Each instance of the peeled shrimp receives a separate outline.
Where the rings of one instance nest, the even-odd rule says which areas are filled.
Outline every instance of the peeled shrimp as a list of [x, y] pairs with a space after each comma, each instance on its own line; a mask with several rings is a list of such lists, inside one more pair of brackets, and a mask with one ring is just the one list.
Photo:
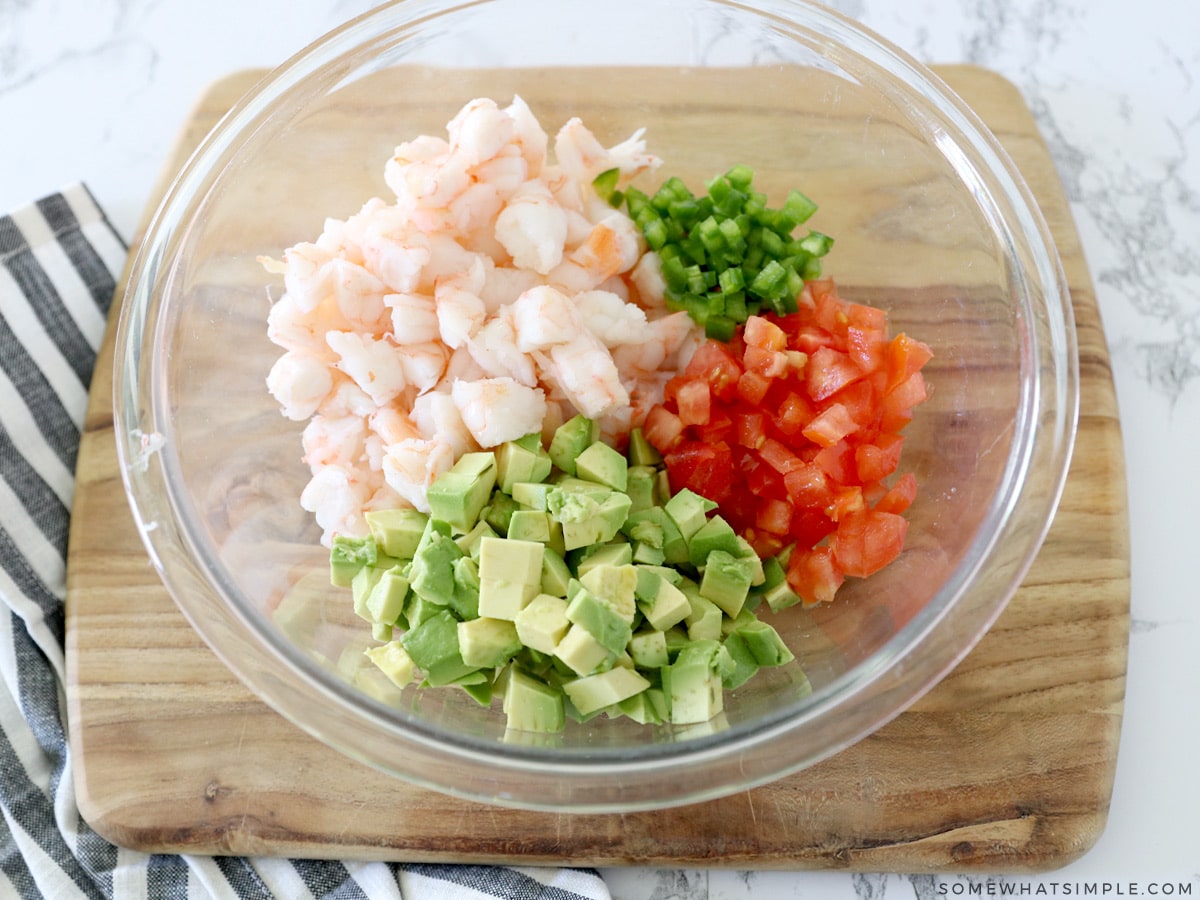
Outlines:
[[452, 387], [453, 401], [460, 413], [464, 424], [481, 448], [490, 448], [541, 430], [546, 410], [545, 392], [541, 389], [528, 387], [510, 378], [503, 377], [469, 381], [455, 381]]
[[326, 362], [306, 353], [290, 350], [276, 360], [267, 377], [267, 387], [272, 396], [279, 402], [284, 416], [295, 421], [302, 421], [313, 416], [333, 389], [333, 378]]

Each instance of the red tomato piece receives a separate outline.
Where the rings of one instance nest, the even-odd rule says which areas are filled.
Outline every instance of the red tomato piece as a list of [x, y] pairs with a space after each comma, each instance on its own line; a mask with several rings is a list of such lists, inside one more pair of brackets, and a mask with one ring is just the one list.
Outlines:
[[785, 445], [773, 438], [766, 438], [758, 450], [760, 457], [777, 472], [784, 475], [804, 465], [803, 461]]
[[760, 411], [733, 414], [735, 437], [737, 444], [751, 450], [758, 449], [766, 439], [766, 415]]
[[757, 514], [755, 520], [756, 527], [776, 535], [785, 535], [789, 533], [791, 527], [792, 513], [792, 506], [785, 501], [773, 498], [759, 499]]
[[863, 372], [872, 372], [884, 368], [887, 345], [886, 335], [880, 330], [860, 327], [852, 324], [847, 330], [847, 353]]
[[876, 503], [873, 508], [879, 512], [885, 512], [900, 514], [906, 511], [916, 498], [918, 486], [914, 473], [908, 472], [899, 478], [893, 486]]
[[747, 371], [754, 371], [768, 378], [776, 378], [784, 376], [788, 372], [790, 363], [786, 354], [780, 350], [765, 349], [754, 345], [747, 345], [743, 359], [743, 363]]
[[709, 423], [711, 412], [711, 394], [707, 382], [697, 378], [689, 378], [679, 385], [675, 393], [675, 399], [679, 417], [685, 427], [692, 425], [705, 425]]
[[751, 316], [746, 320], [743, 332], [743, 338], [748, 348], [755, 347], [770, 351], [776, 351], [783, 350], [787, 345], [787, 339], [783, 329], [763, 316]]
[[735, 395], [739, 378], [742, 372], [742, 367], [725, 343], [709, 339], [699, 346], [685, 368], [685, 375], [703, 378], [709, 385], [712, 393], [727, 403]]
[[792, 470], [782, 477], [790, 499], [795, 508], [825, 509], [833, 502], [833, 492], [826, 473], [816, 465], [809, 463]]
[[865, 578], [878, 571], [898, 557], [902, 549], [909, 522], [898, 514], [865, 509], [848, 513], [840, 519], [835, 533], [830, 544], [836, 566], [846, 575]]
[[895, 471], [899, 463], [904, 440], [902, 435], [891, 433], [885, 433], [878, 436], [873, 443], [860, 445], [855, 448], [855, 465], [859, 480], [863, 483], [882, 480]]
[[836, 565], [832, 549], [826, 546], [807, 550], [797, 547], [789, 559], [787, 574], [788, 583], [807, 605], [831, 601], [844, 580], [844, 574]]
[[901, 332], [889, 342], [886, 353], [887, 384], [885, 390], [889, 391], [921, 369], [933, 356], [932, 350], [925, 344]]
[[822, 447], [829, 447], [837, 443], [847, 436], [858, 430], [859, 425], [842, 403], [834, 403], [815, 417], [802, 431], [803, 435]]
[[779, 405], [775, 421], [776, 427], [787, 436], [793, 436], [797, 434], [812, 420], [816, 413], [814, 407], [806, 398], [796, 391], [789, 391]]
[[856, 474], [854, 464], [854, 448], [844, 440], [819, 451], [812, 460], [820, 468], [834, 481], [840, 484], [847, 484], [853, 482]]
[[718, 503], [722, 503], [731, 495], [733, 484], [733, 461], [730, 447], [723, 443], [710, 444], [690, 441], [663, 455], [673, 493], [686, 488]]
[[835, 531], [836, 525], [823, 511], [804, 508], [794, 507], [792, 521], [788, 537], [800, 548], [808, 549], [819, 544]]
[[770, 379], [756, 371], [746, 370], [739, 378], [737, 386], [737, 397], [751, 406], [757, 406], [763, 402], [772, 383]]
[[643, 433], [649, 443], [662, 454], [676, 445], [682, 438], [684, 426], [680, 418], [660, 404], [653, 407], [648, 414], [643, 425]]
[[805, 369], [805, 378], [808, 394], [814, 400], [819, 402], [831, 396], [849, 384], [863, 377], [863, 372], [847, 354], [826, 346], [818, 349], [810, 354]]

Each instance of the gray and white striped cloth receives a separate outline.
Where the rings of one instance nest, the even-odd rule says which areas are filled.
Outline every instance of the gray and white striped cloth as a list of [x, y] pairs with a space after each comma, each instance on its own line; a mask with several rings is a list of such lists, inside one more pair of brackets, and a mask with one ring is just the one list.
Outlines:
[[90, 379], [117, 278], [128, 250], [85, 187], [78, 184], [0, 218], [0, 595], [4, 608], [0, 618], [0, 810], [0, 898], [310, 898], [349, 898], [577, 900], [610, 896], [595, 870], [376, 863], [151, 855], [115, 847], [96, 834], [79, 815], [75, 799], [63, 703], [65, 556], [77, 450]]

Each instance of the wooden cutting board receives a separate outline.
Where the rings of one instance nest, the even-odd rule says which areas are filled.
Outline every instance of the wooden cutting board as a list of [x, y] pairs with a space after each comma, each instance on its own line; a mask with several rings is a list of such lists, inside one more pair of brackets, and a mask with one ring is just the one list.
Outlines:
[[[844, 869], [880, 871], [1045, 870], [1067, 863], [1092, 847], [1107, 819], [1123, 705], [1130, 597], [1128, 523], [1121, 438], [1109, 358], [1093, 289], [1066, 199], [1034, 120], [1015, 87], [993, 73], [970, 67], [944, 67], [938, 71], [991, 126], [1029, 180], [1054, 234], [1071, 289], [1079, 333], [1082, 408], [1076, 453], [1061, 507], [1042, 551], [1012, 603], [976, 648], [944, 681], [908, 711], [867, 739], [815, 767], [767, 786], [704, 804], [654, 813], [574, 816], [501, 809], [454, 799], [386, 777], [323, 746], [259, 702], [213, 655], [169, 599], [137, 537], [119, 477], [112, 420], [112, 327], [98, 361], [81, 446], [68, 560], [67, 649], [70, 738], [80, 811], [92, 827], [116, 843], [146, 851], [425, 861]], [[244, 71], [218, 82], [199, 100], [163, 173], [162, 187], [217, 118], [263, 74]]]

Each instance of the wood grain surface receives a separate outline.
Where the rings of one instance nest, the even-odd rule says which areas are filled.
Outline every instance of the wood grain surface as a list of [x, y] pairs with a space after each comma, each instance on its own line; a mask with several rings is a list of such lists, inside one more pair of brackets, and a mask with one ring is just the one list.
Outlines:
[[[1070, 286], [1079, 336], [1082, 411], [1075, 455], [1062, 504], [1044, 546], [1013, 601], [981, 642], [938, 686], [889, 725], [823, 763], [773, 784], [703, 804], [658, 812], [576, 816], [501, 809], [450, 798], [382, 775], [316, 742], [258, 701], [208, 649], [166, 594], [138, 538], [118, 474], [111, 403], [113, 347], [110, 327], [96, 369], [80, 452], [68, 561], [67, 625], [68, 713], [78, 801], [84, 817], [99, 833], [119, 844], [148, 851], [430, 861], [849, 869], [878, 871], [1047, 870], [1070, 862], [1092, 846], [1106, 823], [1122, 715], [1129, 619], [1129, 546], [1122, 446], [1109, 358], [1094, 293], [1066, 198], [1033, 118], [1015, 88], [994, 73], [967, 67], [944, 67], [938, 71], [989, 125], [1018, 163], [1049, 221]], [[217, 119], [262, 74], [244, 71], [213, 85], [188, 117], [176, 151], [164, 167], [162, 187]]]

